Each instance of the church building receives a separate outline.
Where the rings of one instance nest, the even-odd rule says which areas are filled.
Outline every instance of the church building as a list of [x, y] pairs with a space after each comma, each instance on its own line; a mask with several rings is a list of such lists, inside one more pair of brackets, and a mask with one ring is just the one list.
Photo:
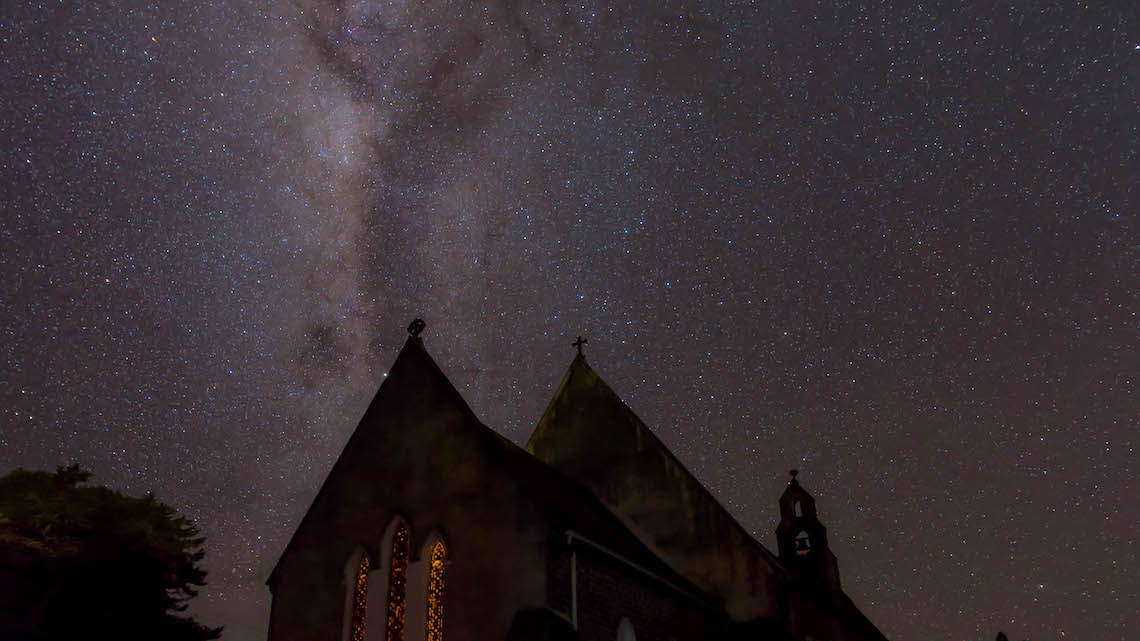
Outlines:
[[778, 553], [770, 552], [738, 523], [588, 365], [578, 341], [578, 352], [523, 450], [481, 423], [425, 349], [419, 319], [408, 328], [411, 334], [268, 579], [272, 597], [268, 641], [886, 641], [842, 591], [837, 562], [811, 496], [793, 476], [779, 500]]

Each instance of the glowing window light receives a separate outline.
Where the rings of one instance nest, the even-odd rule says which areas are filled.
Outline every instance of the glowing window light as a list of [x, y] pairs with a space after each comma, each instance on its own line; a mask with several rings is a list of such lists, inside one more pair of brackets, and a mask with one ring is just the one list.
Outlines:
[[427, 619], [426, 623], [427, 641], [443, 641], [443, 600], [445, 583], [444, 578], [446, 551], [443, 541], [437, 541], [432, 547], [430, 555], [430, 570], [427, 597]]
[[366, 603], [367, 605], [367, 593], [368, 573], [370, 569], [370, 563], [367, 554], [363, 554], [358, 564], [353, 595], [351, 618], [351, 641], [364, 641]]
[[409, 560], [409, 536], [406, 527], [400, 524], [394, 532], [391, 557], [391, 570], [389, 584], [387, 618], [387, 641], [403, 641], [403, 632], [405, 616], [405, 604], [408, 560]]

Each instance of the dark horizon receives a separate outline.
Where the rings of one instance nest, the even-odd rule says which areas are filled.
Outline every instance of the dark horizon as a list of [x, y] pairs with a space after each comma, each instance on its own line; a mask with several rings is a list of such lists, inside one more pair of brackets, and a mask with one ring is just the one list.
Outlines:
[[4, 161], [0, 170], [3, 360], [0, 472], [81, 464], [98, 482], [137, 496], [149, 491], [201, 525], [211, 583], [192, 608], [207, 625], [225, 625], [224, 641], [265, 639], [269, 572], [391, 364], [413, 317], [424, 317], [430, 352], [483, 422], [517, 444], [525, 442], [584, 336], [590, 364], [748, 531], [774, 550], [778, 499], [792, 467], [815, 497], [849, 594], [889, 639], [1013, 639], [1126, 641], [1137, 620], [1136, 486], [1139, 114], [1137, 9], [943, 3], [920, 8], [690, 0], [661, 7], [491, 3], [251, 2], [228, 6], [205, 3], [39, 7], [16, 3], [0, 11]]

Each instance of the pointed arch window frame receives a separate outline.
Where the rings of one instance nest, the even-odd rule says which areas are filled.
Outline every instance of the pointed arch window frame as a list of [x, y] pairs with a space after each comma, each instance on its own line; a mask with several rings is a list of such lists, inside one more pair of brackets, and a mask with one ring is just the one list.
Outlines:
[[404, 641], [406, 628], [408, 572], [412, 559], [412, 530], [405, 519], [396, 516], [388, 527], [382, 542], [387, 561], [384, 565], [386, 572], [384, 584], [385, 588], [384, 614], [383, 619], [384, 633], [381, 638], [385, 641]]
[[451, 564], [451, 543], [441, 532], [435, 531], [426, 538], [421, 550], [421, 559], [427, 560], [423, 567], [427, 575], [424, 585], [424, 637], [426, 641], [444, 641], [444, 618], [446, 599], [447, 569]]
[[[405, 533], [408, 553], [404, 569], [405, 573], [412, 562], [413, 532], [410, 522], [402, 514], [398, 513], [390, 518], [379, 540], [364, 546], [352, 557], [345, 570], [346, 580], [349, 584], [345, 609], [344, 626], [340, 641], [353, 641], [352, 630], [352, 608], [353, 604], [352, 575], [359, 561], [361, 551], [367, 549], [369, 555], [370, 573], [365, 611], [365, 641], [385, 641], [389, 638], [388, 629], [388, 616], [391, 599], [392, 552], [396, 532], [402, 529]], [[406, 591], [401, 604], [406, 617]], [[414, 634], [412, 639], [419, 639]]]
[[355, 546], [344, 566], [345, 592], [345, 608], [343, 620], [343, 631], [340, 638], [344, 641], [364, 641], [365, 625], [369, 587], [369, 575], [376, 567], [373, 555], [365, 544]]

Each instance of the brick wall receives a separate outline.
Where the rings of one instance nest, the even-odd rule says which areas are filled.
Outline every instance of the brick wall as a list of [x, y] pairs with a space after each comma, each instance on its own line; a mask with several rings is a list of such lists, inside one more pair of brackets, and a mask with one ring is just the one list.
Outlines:
[[548, 545], [547, 582], [548, 607], [569, 617], [571, 612], [570, 552], [561, 539]]
[[[637, 641], [702, 641], [721, 637], [726, 623], [716, 611], [706, 603], [679, 591], [600, 550], [587, 545], [576, 545], [578, 616], [580, 641], [615, 641], [621, 619], [628, 618], [633, 625]], [[569, 566], [566, 562], [566, 584], [569, 585]]]

